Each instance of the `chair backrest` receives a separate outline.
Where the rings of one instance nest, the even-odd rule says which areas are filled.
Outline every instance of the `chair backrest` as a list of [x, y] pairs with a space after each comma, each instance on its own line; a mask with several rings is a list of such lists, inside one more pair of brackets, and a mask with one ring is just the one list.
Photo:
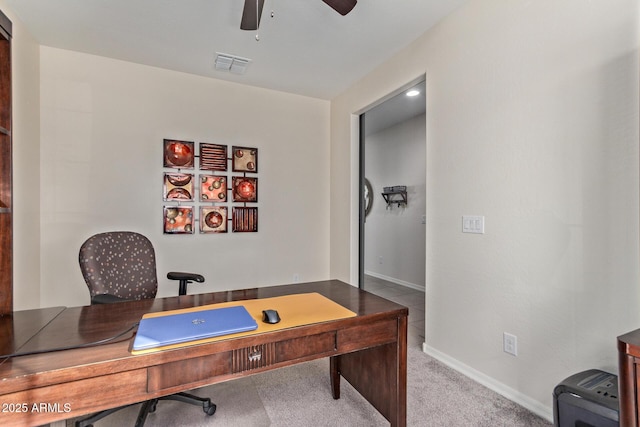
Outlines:
[[136, 300], [155, 298], [158, 285], [157, 279], [155, 253], [151, 242], [144, 236], [134, 232], [118, 231], [97, 234], [86, 240], [80, 248], [79, 261], [81, 271], [92, 298], [97, 295], [108, 294], [127, 299]]

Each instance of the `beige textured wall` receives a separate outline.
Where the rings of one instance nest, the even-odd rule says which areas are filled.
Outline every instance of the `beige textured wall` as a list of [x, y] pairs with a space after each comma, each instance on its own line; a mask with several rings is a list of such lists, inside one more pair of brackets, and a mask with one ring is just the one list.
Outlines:
[[[332, 102], [331, 123], [332, 152], [331, 275], [349, 279], [358, 265], [353, 243], [357, 238], [357, 149], [350, 116], [426, 72], [427, 108], [426, 350], [550, 419], [552, 388], [568, 375], [593, 367], [616, 372], [616, 336], [640, 326], [639, 245], [638, 31], [639, 3], [634, 0], [597, 1], [565, 0], [514, 1], [485, 0], [468, 3]], [[461, 216], [466, 214], [486, 216], [485, 235], [461, 234]], [[518, 336], [517, 358], [501, 351], [504, 331]]]
[[[82, 242], [93, 233], [109, 230], [133, 230], [145, 234], [155, 246], [160, 280], [160, 296], [177, 294], [177, 283], [166, 280], [166, 271], [197, 271], [207, 277], [204, 285], [190, 285], [193, 293], [290, 283], [296, 274], [300, 281], [327, 279], [329, 275], [328, 247], [329, 165], [329, 102], [256, 88], [42, 46], [41, 53], [41, 231], [42, 305], [71, 305], [88, 303], [88, 293], [78, 268], [77, 253]], [[213, 235], [162, 235], [162, 147], [164, 138], [256, 147], [259, 151], [258, 233], [232, 233]]]

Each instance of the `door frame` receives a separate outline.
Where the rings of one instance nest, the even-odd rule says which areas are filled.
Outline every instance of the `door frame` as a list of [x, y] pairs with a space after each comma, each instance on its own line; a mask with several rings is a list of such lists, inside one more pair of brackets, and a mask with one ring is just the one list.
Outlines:
[[[358, 287], [364, 290], [364, 273], [365, 241], [365, 215], [364, 192], [365, 170], [365, 161], [366, 157], [365, 148], [365, 134], [364, 129], [366, 112], [412, 87], [421, 82], [426, 82], [426, 73], [424, 73], [389, 93], [352, 115], [352, 126], [357, 125], [357, 138], [351, 140], [357, 144], [357, 150], [358, 155], [356, 180], [358, 201], [357, 220], [357, 258], [356, 256], [357, 267], [356, 271]], [[425, 260], [425, 269], [426, 267], [426, 258]]]

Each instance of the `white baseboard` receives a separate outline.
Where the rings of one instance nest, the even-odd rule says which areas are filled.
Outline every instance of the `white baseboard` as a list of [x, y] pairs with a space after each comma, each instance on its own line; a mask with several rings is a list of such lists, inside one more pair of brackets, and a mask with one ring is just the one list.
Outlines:
[[364, 271], [365, 275], [368, 275], [380, 279], [387, 281], [403, 286], [424, 292], [425, 292], [425, 286], [415, 284], [398, 279], [390, 277], [377, 273], [369, 271]]
[[423, 343], [423, 351], [427, 354], [455, 370], [512, 401], [518, 404], [539, 416], [553, 423], [553, 413], [552, 409], [511, 388], [453, 358]]

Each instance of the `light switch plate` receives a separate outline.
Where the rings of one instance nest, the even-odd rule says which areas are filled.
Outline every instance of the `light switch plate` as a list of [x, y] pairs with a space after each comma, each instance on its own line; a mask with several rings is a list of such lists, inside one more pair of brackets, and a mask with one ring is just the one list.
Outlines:
[[484, 234], [484, 216], [467, 215], [463, 215], [462, 220], [462, 233], [469, 233]]

